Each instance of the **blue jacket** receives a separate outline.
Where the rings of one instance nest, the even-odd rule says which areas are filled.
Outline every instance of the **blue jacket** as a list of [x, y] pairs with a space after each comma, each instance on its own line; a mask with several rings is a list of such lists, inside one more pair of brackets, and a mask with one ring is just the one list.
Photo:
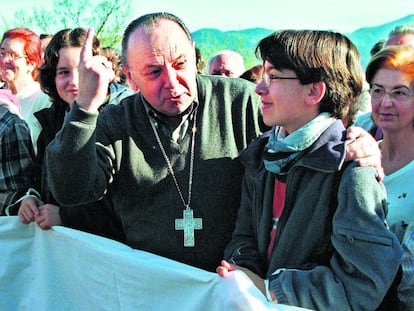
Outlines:
[[[287, 176], [286, 183], [285, 205], [277, 227], [276, 238], [270, 260], [266, 260], [272, 219], [273, 193], [275, 175], [265, 169], [262, 156], [264, 147], [268, 140], [268, 134], [264, 134], [251, 144], [241, 157], [246, 169], [243, 185], [241, 206], [232, 240], [225, 250], [225, 258], [239, 265], [247, 267], [265, 278], [270, 278], [270, 284], [280, 303], [320, 310], [374, 310], [378, 307], [396, 275], [401, 261], [402, 251], [399, 243], [394, 234], [387, 229], [384, 223], [386, 212], [385, 188], [376, 180], [375, 171], [372, 167], [359, 167], [355, 161], [343, 167], [344, 153], [344, 129], [341, 122], [337, 121], [329, 128], [319, 138], [291, 168]], [[271, 275], [279, 269], [286, 269], [276, 275]]]

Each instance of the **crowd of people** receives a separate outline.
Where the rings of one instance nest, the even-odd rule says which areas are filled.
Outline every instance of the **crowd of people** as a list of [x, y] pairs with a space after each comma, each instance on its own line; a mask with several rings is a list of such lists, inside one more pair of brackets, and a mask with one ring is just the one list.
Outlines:
[[371, 59], [364, 73], [357, 48], [346, 36], [333, 31], [295, 30], [278, 31], [261, 40], [254, 51], [262, 63], [246, 70], [242, 55], [232, 50], [218, 51], [205, 63], [184, 22], [177, 16], [166, 12], [142, 15], [130, 23], [125, 30], [120, 53], [111, 47], [103, 47], [91, 28], [64, 29], [51, 36], [39, 36], [29, 29], [18, 28], [5, 31], [0, 44], [0, 71], [4, 89], [0, 90], [0, 139], [1, 153], [0, 188], [0, 216], [17, 216], [25, 224], [35, 222], [42, 230], [61, 225], [114, 239], [130, 246], [213, 272], [225, 278], [234, 270], [243, 270], [268, 301], [318, 310], [414, 310], [414, 182], [414, 34], [409, 26], [395, 28], [373, 50]]

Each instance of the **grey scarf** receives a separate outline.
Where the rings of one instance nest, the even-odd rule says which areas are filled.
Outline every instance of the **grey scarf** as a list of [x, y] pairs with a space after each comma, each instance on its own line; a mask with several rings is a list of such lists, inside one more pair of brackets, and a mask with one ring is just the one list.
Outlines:
[[267, 170], [276, 174], [287, 174], [289, 169], [296, 159], [297, 160], [302, 152], [313, 144], [327, 128], [337, 120], [325, 112], [318, 115], [318, 116], [287, 136], [281, 127], [273, 127], [269, 140], [265, 148], [264, 157], [264, 164]]

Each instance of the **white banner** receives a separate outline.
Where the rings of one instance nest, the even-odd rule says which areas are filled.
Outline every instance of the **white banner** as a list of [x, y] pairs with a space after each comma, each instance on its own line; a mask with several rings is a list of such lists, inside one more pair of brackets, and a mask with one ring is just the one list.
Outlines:
[[228, 278], [224, 279], [215, 274], [145, 252], [133, 249], [121, 243], [83, 232], [59, 226], [47, 231], [39, 229], [35, 224], [25, 225], [20, 222], [17, 217], [0, 217], [0, 311], [31, 310], [89, 310], [181, 310], [303, 310], [303, 309], [269, 303], [244, 273], [237, 271]]

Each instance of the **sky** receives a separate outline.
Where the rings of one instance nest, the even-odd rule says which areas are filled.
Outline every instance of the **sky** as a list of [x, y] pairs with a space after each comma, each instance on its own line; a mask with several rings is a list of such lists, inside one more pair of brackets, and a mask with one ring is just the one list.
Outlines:
[[[306, 28], [332, 30], [344, 32], [350, 32], [362, 27], [377, 26], [409, 15], [414, 14], [414, 0], [285, 0], [206, 0], [202, 1], [192, 0], [131, 0], [132, 6], [133, 18], [146, 13], [158, 11], [167, 11], [180, 17], [192, 32], [202, 28], [215, 28], [225, 31], [260, 27], [272, 29], [295, 28], [293, 29]], [[33, 8], [37, 2], [30, 0], [15, 0], [11, 1], [2, 1], [0, 15], [11, 14], [16, 10]], [[46, 7], [51, 5], [54, 0], [42, 0], [42, 6]]]

